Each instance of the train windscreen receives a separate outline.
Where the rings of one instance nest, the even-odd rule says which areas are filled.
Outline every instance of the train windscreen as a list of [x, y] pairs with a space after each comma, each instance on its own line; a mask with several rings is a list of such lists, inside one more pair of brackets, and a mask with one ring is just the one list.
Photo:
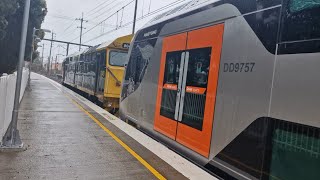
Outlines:
[[124, 67], [127, 62], [127, 52], [117, 51], [110, 51], [109, 58], [110, 56], [109, 60], [109, 64], [112, 66], [117, 66]]

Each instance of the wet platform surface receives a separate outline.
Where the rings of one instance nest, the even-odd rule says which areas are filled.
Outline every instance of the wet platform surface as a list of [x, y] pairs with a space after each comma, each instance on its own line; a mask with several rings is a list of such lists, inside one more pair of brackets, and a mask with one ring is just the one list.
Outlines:
[[141, 157], [162, 176], [168, 179], [186, 179], [186, 177], [125, 133], [111, 123], [107, 121], [97, 113], [85, 105], [72, 98], [68, 97], [67, 93], [58, 89], [51, 83], [40, 75], [32, 74], [32, 78], [30, 88], [26, 90], [25, 94], [20, 107], [19, 120], [19, 128], [21, 137], [27, 150], [23, 152], [0, 153], [0, 179], [140, 179], [158, 179], [159, 177], [131, 154], [111, 136], [96, 123], [85, 111], [91, 114]]

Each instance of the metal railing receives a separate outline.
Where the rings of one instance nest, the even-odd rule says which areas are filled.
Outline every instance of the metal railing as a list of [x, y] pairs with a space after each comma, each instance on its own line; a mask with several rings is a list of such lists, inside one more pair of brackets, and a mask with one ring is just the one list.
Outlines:
[[[17, 75], [16, 71], [15, 73], [8, 75], [7, 75], [0, 77], [0, 140], [1, 144], [2, 138], [5, 134], [12, 120], [12, 114], [14, 102], [15, 90]], [[28, 84], [29, 70], [25, 68], [23, 71], [21, 87], [20, 100], [21, 101], [25, 91], [27, 84]]]

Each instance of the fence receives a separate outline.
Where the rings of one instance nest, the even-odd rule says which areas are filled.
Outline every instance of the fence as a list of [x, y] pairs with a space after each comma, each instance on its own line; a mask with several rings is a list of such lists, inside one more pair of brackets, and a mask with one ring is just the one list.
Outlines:
[[[16, 81], [17, 74], [15, 73], [13, 74], [12, 74], [0, 77], [0, 143], [2, 140], [2, 138], [6, 132], [12, 119], [12, 115], [14, 100], [15, 91]], [[28, 81], [28, 77], [29, 73], [28, 69], [24, 69], [23, 71], [22, 78], [21, 90], [20, 97], [20, 102], [22, 98], [26, 88]]]

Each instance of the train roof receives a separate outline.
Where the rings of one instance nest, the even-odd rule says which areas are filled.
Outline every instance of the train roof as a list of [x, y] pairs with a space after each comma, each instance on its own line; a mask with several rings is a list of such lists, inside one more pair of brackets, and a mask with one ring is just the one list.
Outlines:
[[100, 44], [86, 49], [80, 54], [85, 54], [95, 52], [100, 45]]
[[151, 26], [165, 21], [173, 18], [187, 13], [200, 8], [206, 6], [215, 2], [222, 1], [220, 0], [192, 0], [190, 1], [172, 9], [161, 14], [155, 17], [144, 26], [143, 29]]
[[76, 52], [71, 54], [66, 57], [67, 58], [76, 56], [82, 54], [83, 51], [79, 51], [81, 52]]
[[123, 36], [118, 38], [114, 40], [111, 40], [101, 44], [101, 45], [96, 48], [97, 50], [101, 50], [107, 48], [121, 48], [126, 49], [130, 48], [127, 46], [130, 44], [133, 37], [134, 36], [130, 34], [130, 35]]
[[82, 55], [80, 54], [84, 52], [82, 51], [78, 52], [76, 52], [69, 55], [65, 57], [65, 59], [63, 61], [64, 63], [67, 59], [68, 58], [76, 56], [80, 55]]

